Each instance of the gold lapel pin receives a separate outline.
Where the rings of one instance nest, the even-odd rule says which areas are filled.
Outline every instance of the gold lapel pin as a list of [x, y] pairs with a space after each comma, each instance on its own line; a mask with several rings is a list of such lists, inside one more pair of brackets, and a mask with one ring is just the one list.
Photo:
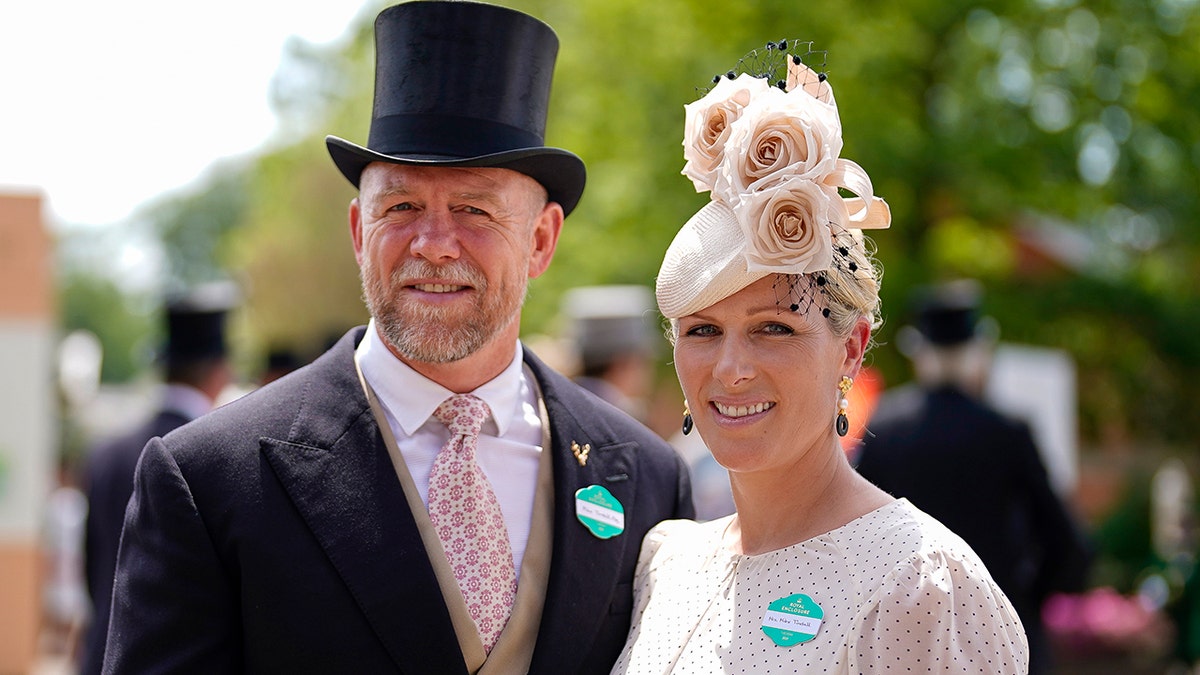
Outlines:
[[581, 447], [577, 442], [572, 441], [571, 448], [573, 454], [581, 466], [586, 466], [588, 455], [591, 449], [590, 444], [585, 444]]

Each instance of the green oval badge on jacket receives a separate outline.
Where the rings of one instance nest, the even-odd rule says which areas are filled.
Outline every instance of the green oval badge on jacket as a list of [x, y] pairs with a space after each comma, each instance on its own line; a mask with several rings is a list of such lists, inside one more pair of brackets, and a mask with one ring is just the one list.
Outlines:
[[595, 536], [601, 539], [607, 539], [621, 534], [625, 528], [624, 507], [604, 486], [593, 485], [579, 489], [575, 494], [576, 516], [581, 523]]

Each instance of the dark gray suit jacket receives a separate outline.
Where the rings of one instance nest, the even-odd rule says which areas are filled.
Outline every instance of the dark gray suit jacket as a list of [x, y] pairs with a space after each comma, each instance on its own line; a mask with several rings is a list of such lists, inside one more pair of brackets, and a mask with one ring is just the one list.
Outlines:
[[[353, 364], [353, 352], [363, 333], [359, 327], [312, 364], [146, 446], [141, 460], [120, 551], [105, 672], [286, 673], [465, 673], [465, 667], [438, 584]], [[526, 351], [525, 359], [540, 384], [550, 419], [555, 492], [552, 558], [545, 605], [530, 673], [606, 673], [621, 650], [630, 621], [631, 585], [641, 538], [658, 520], [692, 516], [687, 470], [672, 449], [650, 431], [557, 374]], [[574, 515], [574, 491], [593, 484], [605, 485], [625, 507], [626, 531], [610, 540], [596, 539]], [[586, 466], [580, 466], [569, 449], [572, 441], [593, 446]]]

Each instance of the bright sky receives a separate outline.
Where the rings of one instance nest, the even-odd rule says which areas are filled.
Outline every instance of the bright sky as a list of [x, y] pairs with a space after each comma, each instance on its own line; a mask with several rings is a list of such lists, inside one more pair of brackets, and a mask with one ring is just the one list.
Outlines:
[[46, 217], [53, 222], [99, 225], [119, 222], [148, 200], [191, 183], [219, 158], [249, 153], [269, 139], [276, 125], [268, 100], [269, 81], [280, 64], [287, 36], [295, 35], [313, 43], [326, 43], [341, 36], [367, 0], [208, 0], [199, 4], [155, 0], [5, 0], [0, 6], [0, 191], [41, 191], [47, 202]]

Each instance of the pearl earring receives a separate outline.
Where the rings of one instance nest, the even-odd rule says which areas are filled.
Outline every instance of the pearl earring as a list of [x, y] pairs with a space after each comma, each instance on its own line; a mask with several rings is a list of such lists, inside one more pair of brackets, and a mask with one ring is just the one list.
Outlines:
[[853, 380], [849, 377], [843, 375], [837, 387], [840, 391], [840, 396], [837, 403], [838, 409], [835, 426], [837, 434], [843, 437], [847, 435], [849, 430], [849, 423], [846, 413], [849, 407], [849, 403], [846, 397], [853, 385]]

